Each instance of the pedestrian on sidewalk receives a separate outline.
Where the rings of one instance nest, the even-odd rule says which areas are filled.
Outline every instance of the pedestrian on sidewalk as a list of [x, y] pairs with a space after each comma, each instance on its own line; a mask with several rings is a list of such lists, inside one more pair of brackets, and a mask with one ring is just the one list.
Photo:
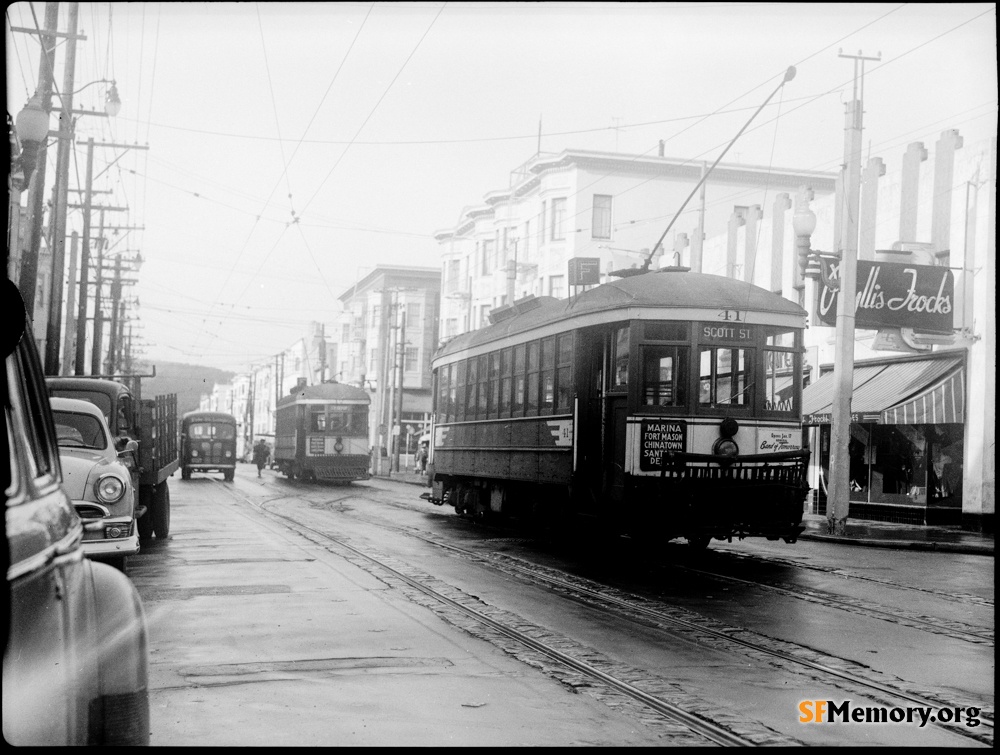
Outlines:
[[258, 472], [258, 476], [260, 479], [262, 470], [267, 463], [270, 457], [270, 450], [264, 439], [260, 438], [255, 445], [253, 451], [253, 463], [257, 466]]

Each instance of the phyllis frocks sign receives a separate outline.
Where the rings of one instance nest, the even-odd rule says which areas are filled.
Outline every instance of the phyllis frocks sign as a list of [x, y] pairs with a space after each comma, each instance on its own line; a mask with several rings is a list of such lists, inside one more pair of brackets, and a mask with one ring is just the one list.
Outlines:
[[[952, 333], [953, 329], [954, 281], [951, 269], [942, 267], [858, 260], [857, 265], [857, 286], [855, 316], [855, 329], [908, 328], [924, 332]], [[836, 326], [838, 293], [824, 286], [820, 290], [816, 313], [825, 325]], [[836, 279], [838, 271], [835, 265], [831, 276]]]

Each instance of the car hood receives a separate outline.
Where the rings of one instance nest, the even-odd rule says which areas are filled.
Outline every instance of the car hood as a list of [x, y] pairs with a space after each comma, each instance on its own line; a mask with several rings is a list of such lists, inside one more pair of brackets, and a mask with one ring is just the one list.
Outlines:
[[76, 501], [89, 499], [86, 493], [88, 484], [88, 480], [93, 481], [101, 474], [105, 472], [115, 472], [122, 476], [126, 484], [129, 478], [127, 470], [119, 462], [110, 460], [98, 452], [82, 449], [60, 449], [60, 458], [64, 479], [64, 488], [71, 499]]

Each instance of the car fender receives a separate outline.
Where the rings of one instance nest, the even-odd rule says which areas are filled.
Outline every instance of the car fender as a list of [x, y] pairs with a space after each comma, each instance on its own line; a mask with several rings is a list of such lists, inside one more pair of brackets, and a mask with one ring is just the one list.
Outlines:
[[96, 601], [96, 628], [98, 640], [99, 697], [90, 703], [90, 743], [107, 745], [148, 745], [150, 732], [148, 685], [148, 640], [144, 610], [138, 593], [130, 579], [117, 569], [99, 562], [88, 562]]

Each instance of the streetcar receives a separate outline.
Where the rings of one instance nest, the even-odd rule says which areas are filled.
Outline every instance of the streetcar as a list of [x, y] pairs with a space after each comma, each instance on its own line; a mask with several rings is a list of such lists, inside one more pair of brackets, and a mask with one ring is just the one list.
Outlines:
[[230, 481], [234, 479], [237, 456], [236, 450], [237, 424], [234, 416], [223, 412], [207, 411], [193, 411], [182, 415], [180, 432], [181, 466], [181, 475], [183, 480], [190, 480], [192, 472], [222, 472], [226, 481]]
[[345, 483], [369, 478], [370, 452], [368, 441], [368, 415], [370, 400], [368, 393], [361, 388], [334, 382], [326, 382], [312, 386], [299, 386], [277, 403], [273, 461], [278, 470], [291, 479], [322, 480]]
[[706, 547], [710, 540], [755, 537], [794, 542], [801, 532], [809, 450], [803, 444], [801, 401], [806, 312], [795, 303], [747, 282], [672, 267], [613, 280], [571, 298], [527, 297], [492, 311], [489, 326], [451, 338], [433, 355], [434, 411], [428, 472], [431, 489], [421, 497], [478, 519], [492, 516], [535, 517], [557, 531], [584, 517], [606, 531], [662, 541], [683, 537], [694, 547]]

